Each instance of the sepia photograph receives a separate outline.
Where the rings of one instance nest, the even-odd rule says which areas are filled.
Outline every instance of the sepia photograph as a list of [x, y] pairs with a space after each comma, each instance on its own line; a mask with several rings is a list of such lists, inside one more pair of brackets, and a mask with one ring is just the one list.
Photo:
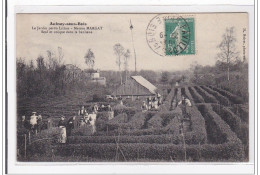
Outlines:
[[249, 38], [249, 24], [248, 13], [141, 13], [67, 14], [52, 14], [16, 13], [16, 34], [15, 42], [16, 68], [16, 158], [17, 162], [186, 162], [249, 162], [249, 127], [255, 127], [249, 125], [249, 78], [248, 74]]

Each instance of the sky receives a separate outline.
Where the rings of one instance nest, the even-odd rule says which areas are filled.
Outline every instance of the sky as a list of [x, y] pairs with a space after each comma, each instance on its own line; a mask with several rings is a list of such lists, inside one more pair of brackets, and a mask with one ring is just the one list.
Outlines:
[[[129, 49], [131, 53], [129, 60], [129, 70], [134, 70], [134, 57], [133, 44], [134, 44], [136, 53], [137, 65], [137, 70], [159, 70], [176, 71], [188, 69], [192, 63], [196, 62], [202, 65], [214, 65], [216, 61], [216, 55], [219, 51], [217, 46], [221, 41], [224, 33], [227, 27], [234, 27], [235, 30], [236, 44], [237, 49], [242, 57], [243, 49], [243, 29], [248, 30], [248, 17], [246, 13], [220, 13], [216, 14], [213, 13], [209, 14], [192, 14], [195, 20], [195, 44], [196, 54], [192, 55], [166, 56], [161, 56], [155, 53], [149, 46], [146, 39], [146, 32], [148, 24], [157, 14], [17, 14], [16, 19], [16, 58], [22, 58], [27, 62], [34, 60], [41, 55], [47, 59], [47, 49], [58, 55], [58, 47], [61, 47], [64, 55], [63, 60], [65, 64], [73, 64], [82, 69], [87, 68], [84, 57], [88, 50], [91, 49], [95, 56], [95, 69], [106, 70], [119, 70], [116, 61], [116, 56], [113, 50], [115, 44], [120, 43], [125, 49]], [[63, 34], [55, 33], [41, 33], [41, 30], [35, 30], [32, 28], [43, 27], [64, 27], [60, 25], [50, 25], [51, 22], [56, 23], [85, 23], [86, 25], [75, 26], [78, 27], [99, 27], [99, 30], [94, 30], [92, 34], [67, 33]], [[246, 55], [248, 55], [248, 34], [246, 31], [245, 43], [246, 41]], [[130, 19], [133, 26], [133, 43], [132, 42], [130, 26]], [[68, 26], [73, 28], [74, 26]]]

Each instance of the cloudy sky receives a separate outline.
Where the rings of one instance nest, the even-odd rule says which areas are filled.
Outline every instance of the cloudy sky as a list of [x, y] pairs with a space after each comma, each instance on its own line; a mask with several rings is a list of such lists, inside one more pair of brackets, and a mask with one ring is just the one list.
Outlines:
[[[243, 47], [243, 28], [247, 29], [248, 23], [248, 18], [247, 14], [235, 13], [224, 13], [220, 14], [194, 14], [195, 22], [195, 40], [196, 54], [185, 56], [172, 56], [162, 57], [153, 52], [147, 43], [146, 36], [146, 31], [149, 21], [158, 14], [17, 14], [16, 26], [17, 30], [16, 37], [16, 58], [22, 58], [29, 62], [29, 60], [34, 60], [40, 55], [47, 58], [47, 50], [50, 50], [58, 55], [58, 47], [62, 47], [64, 55], [64, 60], [65, 64], [74, 64], [83, 69], [87, 67], [84, 61], [84, 56], [89, 48], [94, 52], [96, 60], [95, 68], [106, 70], [117, 70], [116, 57], [113, 50], [113, 46], [118, 43], [131, 51], [132, 55], [129, 62], [129, 69], [134, 70], [134, 58], [132, 41], [131, 36], [131, 32], [129, 28], [129, 22], [131, 18], [133, 26], [133, 35], [136, 52], [137, 62], [137, 69], [162, 70], [167, 70], [171, 71], [178, 70], [183, 70], [189, 68], [191, 63], [195, 61], [202, 65], [213, 65], [216, 61], [215, 57], [218, 51], [217, 46], [221, 41], [222, 36], [227, 27], [235, 27], [235, 35], [237, 39], [236, 46], [242, 57]], [[58, 34], [42, 33], [31, 28], [36, 27], [51, 27], [50, 22], [67, 23], [79, 23], [77, 22], [87, 23], [82, 27], [102, 27], [102, 30], [96, 30], [91, 34]]]

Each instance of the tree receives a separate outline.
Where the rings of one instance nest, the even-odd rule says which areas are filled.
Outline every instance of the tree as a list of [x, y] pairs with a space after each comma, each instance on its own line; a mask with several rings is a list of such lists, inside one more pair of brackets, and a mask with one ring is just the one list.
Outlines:
[[40, 71], [46, 68], [45, 65], [44, 59], [41, 55], [36, 59], [37, 65], [37, 69], [41, 70]]
[[95, 58], [94, 54], [91, 50], [90, 48], [86, 54], [85, 53], [84, 59], [85, 57], [85, 63], [90, 67], [88, 68], [93, 70], [95, 63]]
[[164, 83], [168, 83], [169, 79], [169, 73], [167, 72], [163, 72], [161, 76], [161, 82]]
[[220, 51], [217, 55], [217, 59], [222, 62], [225, 63], [227, 70], [227, 76], [228, 82], [230, 79], [230, 68], [231, 64], [235, 62], [235, 61], [239, 59], [239, 52], [236, 51], [236, 45], [235, 47], [236, 39], [234, 35], [234, 27], [229, 27], [231, 28], [226, 28], [226, 30], [222, 37], [222, 39], [221, 43], [216, 47], [220, 49]]
[[50, 50], [47, 50], [47, 53], [49, 64], [48, 63], [49, 69], [55, 70], [56, 66], [57, 68], [58, 63], [56, 59], [55, 53]]
[[127, 75], [128, 69], [128, 61], [131, 56], [130, 50], [128, 48], [127, 50], [124, 54], [124, 64], [125, 72], [126, 80], [127, 82], [127, 78], [128, 74]]
[[44, 60], [44, 56], [43, 58], [41, 55], [37, 57], [39, 58], [36, 59], [37, 65], [37, 71], [39, 74], [41, 79], [46, 68]]
[[63, 47], [58, 47], [58, 55], [59, 53], [58, 58], [58, 63], [61, 64], [62, 64], [63, 58], [64, 58], [64, 54], [62, 48]]
[[125, 54], [124, 48], [120, 43], [116, 43], [118, 44], [115, 44], [113, 48], [114, 50], [114, 52], [117, 57], [116, 64], [117, 64], [119, 69], [120, 79], [121, 84], [122, 84], [122, 80], [121, 67], [122, 62], [121, 61], [122, 56]]

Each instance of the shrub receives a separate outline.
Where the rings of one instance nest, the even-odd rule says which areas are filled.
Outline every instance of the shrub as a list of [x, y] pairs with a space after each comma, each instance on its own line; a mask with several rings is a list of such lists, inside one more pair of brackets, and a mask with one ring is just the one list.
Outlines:
[[222, 107], [218, 105], [213, 105], [215, 106], [212, 106], [214, 111], [228, 124], [233, 131], [237, 133], [240, 129], [241, 125], [241, 119], [230, 110], [228, 108]]
[[141, 129], [145, 129], [148, 128], [148, 121], [156, 114], [158, 113], [156, 112], [149, 111], [144, 113], [145, 114], [145, 118], [144, 123]]
[[147, 123], [147, 127], [150, 128], [160, 128], [162, 125], [162, 119], [159, 113], [155, 114]]
[[27, 152], [29, 156], [36, 154], [43, 155], [47, 155], [51, 154], [52, 146], [54, 144], [58, 142], [58, 138], [60, 131], [58, 127], [54, 127], [47, 130], [45, 130], [33, 137], [32, 137], [31, 141], [32, 142], [27, 145]]
[[248, 105], [244, 105], [238, 104], [239, 105], [234, 105], [233, 108], [231, 108], [235, 114], [236, 113], [241, 119], [241, 120], [247, 123], [248, 123], [249, 116]]
[[169, 110], [170, 110], [172, 101], [174, 96], [175, 96], [177, 92], [176, 89], [172, 88], [170, 92], [166, 98], [164, 102], [165, 107]]
[[220, 103], [220, 104], [225, 105], [230, 105], [230, 101], [227, 99], [229, 98], [227, 98], [216, 91], [213, 90], [205, 86], [201, 86], [201, 88], [202, 88], [209, 93], [215, 96], [216, 98]]
[[175, 135], [169, 134], [164, 134], [160, 135], [153, 135], [133, 136], [129, 136], [127, 135], [119, 136], [77, 136], [69, 137], [68, 139], [68, 143], [72, 144], [85, 143], [117, 143], [115, 142], [122, 143], [151, 143], [164, 144], [169, 143], [178, 144], [178, 140]]
[[238, 138], [244, 143], [242, 144], [248, 144], [249, 139], [248, 135], [249, 131], [248, 128], [248, 124], [246, 123], [242, 123], [240, 118], [229, 109], [225, 107], [213, 106], [214, 111], [218, 113], [225, 122], [229, 125], [232, 130], [233, 131], [237, 134]]
[[104, 101], [105, 100], [104, 95], [100, 94], [93, 94], [92, 98], [93, 102], [97, 102]]
[[97, 136], [101, 136], [105, 135], [109, 136], [120, 135], [118, 134], [123, 135], [137, 136], [148, 135], [154, 135], [169, 134], [173, 134], [172, 129], [172, 127], [167, 128], [165, 127], [161, 128], [156, 128], [140, 129], [134, 129], [130, 130], [128, 129], [118, 130], [114, 130], [106, 132], [102, 131], [103, 132], [98, 132], [93, 135]]
[[145, 122], [148, 122], [145, 120], [149, 120], [155, 113], [156, 112], [144, 112], [146, 113], [138, 112], [140, 113], [136, 113], [133, 117], [131, 117], [127, 123], [112, 123], [108, 122], [107, 125], [107, 126], [110, 132], [112, 130], [118, 130], [119, 128], [120, 132], [119, 130], [120, 133], [125, 132], [121, 130], [126, 130], [140, 129], [145, 127]]
[[[185, 161], [185, 150], [183, 145], [165, 144], [159, 144], [137, 143], [120, 143], [119, 147], [122, 152], [117, 151], [120, 155], [118, 161], [131, 161], [139, 159], [148, 159], [168, 161], [172, 160], [175, 161]], [[236, 142], [229, 142], [224, 144], [214, 145], [207, 144], [201, 145], [187, 145], [186, 147], [187, 159], [191, 161], [209, 161], [209, 162], [222, 160], [231, 161], [241, 161], [244, 157], [242, 149]], [[115, 160], [116, 151], [118, 146], [114, 143], [101, 143], [103, 144], [95, 143], [87, 143], [85, 144], [75, 144], [65, 145], [60, 147], [56, 147], [56, 154], [63, 156], [86, 156], [94, 158], [99, 158], [107, 160]]]
[[204, 90], [200, 87], [199, 86], [195, 86], [195, 89], [201, 94], [204, 99], [206, 103], [218, 103], [217, 99], [213, 96]]
[[189, 90], [195, 103], [205, 103], [205, 102], [202, 96], [199, 94], [198, 93], [193, 87], [188, 87]]
[[73, 137], [74, 136], [85, 136], [92, 135], [93, 133], [93, 127], [90, 125], [83, 125], [85, 126], [81, 126], [77, 128], [74, 128], [71, 133]]
[[114, 107], [114, 115], [117, 116], [117, 115], [125, 113], [127, 116], [131, 117], [135, 115], [135, 113], [136, 113], [139, 111], [132, 107], [127, 107], [123, 105], [119, 105], [121, 104], [117, 105]]
[[96, 130], [99, 131], [105, 131], [107, 129], [106, 126], [107, 123], [109, 119], [109, 116], [107, 112], [99, 112], [97, 113], [96, 124]]
[[173, 118], [177, 117], [179, 117], [177, 116], [181, 114], [178, 112], [176, 112], [177, 108], [175, 111], [165, 112], [161, 112], [160, 115], [161, 119], [162, 117], [161, 125], [164, 127], [168, 125]]
[[170, 109], [171, 110], [175, 109], [177, 106], [178, 102], [182, 99], [181, 96], [181, 88], [175, 88], [175, 93], [173, 98], [171, 102]]
[[207, 139], [207, 134], [206, 130], [205, 121], [203, 117], [196, 107], [194, 106], [190, 107], [187, 107], [186, 110], [187, 114], [190, 115], [191, 122], [191, 126], [192, 130], [191, 132], [187, 132], [185, 135], [185, 139], [188, 145], [189, 144], [201, 144], [206, 143]]
[[203, 115], [205, 119], [207, 126], [208, 137], [211, 137], [212, 141], [213, 141], [216, 143], [232, 142], [236, 142], [241, 144], [241, 141], [237, 138], [236, 134], [232, 131], [229, 125], [224, 121], [221, 118], [218, 114], [214, 112], [211, 106], [212, 105], [201, 105], [200, 104], [199, 109], [204, 115]]
[[237, 104], [242, 104], [243, 102], [242, 98], [239, 97], [225, 90], [211, 86], [209, 86], [210, 88], [218, 92], [222, 95], [228, 98], [232, 103]]
[[194, 105], [195, 104], [191, 94], [188, 88], [189, 87], [185, 87], [185, 91], [184, 89], [185, 94], [189, 100], [190, 100], [192, 105]]
[[121, 113], [123, 114], [120, 114], [116, 116], [112, 119], [108, 121], [108, 124], [113, 124], [124, 123], [128, 122], [128, 117], [125, 113]]

